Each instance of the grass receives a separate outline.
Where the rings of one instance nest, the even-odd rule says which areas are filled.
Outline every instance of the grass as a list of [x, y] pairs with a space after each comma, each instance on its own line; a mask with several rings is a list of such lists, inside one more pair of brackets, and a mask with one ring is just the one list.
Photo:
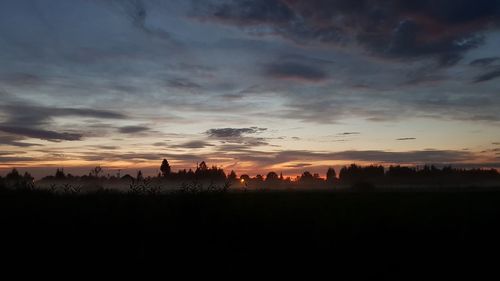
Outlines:
[[297, 261], [305, 261], [325, 255], [325, 261], [336, 262], [341, 261], [354, 267], [372, 265], [385, 270], [392, 271], [421, 256], [424, 264], [448, 262], [467, 264], [499, 249], [500, 191], [492, 190], [483, 191], [413, 192], [309, 192], [305, 191], [285, 192], [183, 192], [164, 194], [121, 193], [109, 191], [90, 193], [58, 193], [36, 190], [4, 190], [0, 192], [0, 215], [5, 241], [2, 253], [5, 257], [44, 259], [48, 256], [64, 259], [71, 257], [95, 260], [160, 260], [174, 257], [177, 261], [213, 259], [232, 260], [237, 259], [264, 262], [287, 258]]

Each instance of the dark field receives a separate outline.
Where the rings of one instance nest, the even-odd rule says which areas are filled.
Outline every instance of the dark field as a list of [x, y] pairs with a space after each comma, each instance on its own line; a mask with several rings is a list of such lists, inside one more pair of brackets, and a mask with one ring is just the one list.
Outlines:
[[270, 264], [287, 260], [299, 264], [315, 260], [342, 268], [352, 268], [366, 272], [403, 274], [408, 267], [425, 269], [453, 267], [455, 273], [473, 268], [495, 269], [499, 245], [500, 192], [493, 189], [477, 191], [472, 190], [433, 192], [305, 192], [203, 192], [192, 194], [176, 193], [147, 196], [104, 191], [90, 194], [53, 194], [45, 191], [13, 190], [2, 189], [0, 199], [0, 218], [4, 243], [2, 251], [3, 258], [18, 260], [55, 260], [82, 259], [96, 261], [138, 260], [165, 261], [175, 260], [182, 263], [213, 262], [223, 265], [235, 261]]

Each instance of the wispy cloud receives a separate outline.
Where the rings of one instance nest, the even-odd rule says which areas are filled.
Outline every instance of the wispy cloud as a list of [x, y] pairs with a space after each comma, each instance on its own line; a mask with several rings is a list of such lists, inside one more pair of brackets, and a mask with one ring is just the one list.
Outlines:
[[199, 140], [194, 140], [196, 141], [191, 141], [183, 143], [176, 145], [171, 146], [171, 147], [176, 148], [195, 149], [203, 148], [208, 147], [214, 146], [214, 145], [208, 142]]
[[337, 134], [343, 136], [354, 135], [358, 135], [361, 133], [359, 132], [345, 132]]
[[280, 62], [276, 63], [270, 64], [266, 66], [265, 73], [271, 77], [278, 79], [288, 79], [295, 80], [308, 81], [315, 82], [324, 80], [328, 78], [328, 74], [323, 70], [319, 68], [312, 66], [298, 63], [294, 62]]
[[243, 136], [243, 135], [260, 133], [267, 130], [267, 128], [251, 127], [247, 127], [249, 128], [221, 128], [209, 129], [209, 130], [205, 132], [208, 136], [216, 138], [228, 139], [235, 138], [239, 138]]
[[489, 81], [497, 78], [500, 77], [500, 68], [493, 70], [478, 76], [474, 81], [474, 83], [477, 83]]
[[8, 126], [0, 125], [0, 131], [20, 136], [51, 141], [61, 141], [65, 140], [68, 141], [72, 141], [81, 140], [83, 136], [82, 134], [74, 133], [62, 132], [58, 132], [40, 129], [26, 127], [22, 127]]
[[124, 126], [124, 127], [117, 128], [119, 132], [125, 134], [129, 134], [142, 133], [150, 130], [150, 128], [146, 126]]

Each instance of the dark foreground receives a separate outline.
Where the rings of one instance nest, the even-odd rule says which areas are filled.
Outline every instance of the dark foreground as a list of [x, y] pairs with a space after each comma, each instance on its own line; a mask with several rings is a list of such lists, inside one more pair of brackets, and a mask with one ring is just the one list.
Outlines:
[[362, 271], [371, 274], [387, 274], [401, 277], [435, 269], [447, 272], [477, 274], [496, 268], [500, 249], [500, 191], [406, 192], [266, 192], [174, 194], [149, 196], [103, 192], [91, 194], [59, 195], [37, 191], [14, 191], [2, 190], [0, 198], [0, 219], [2, 226], [2, 258], [25, 261], [58, 260], [114, 261], [121, 260], [153, 261], [168, 264], [174, 261], [186, 264], [215, 263], [221, 266], [236, 262], [246, 263], [252, 267], [286, 261], [294, 264], [321, 263], [338, 270]]

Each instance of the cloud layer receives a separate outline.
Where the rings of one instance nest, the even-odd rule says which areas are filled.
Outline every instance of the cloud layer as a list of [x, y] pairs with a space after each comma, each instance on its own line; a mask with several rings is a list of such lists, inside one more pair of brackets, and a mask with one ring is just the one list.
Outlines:
[[168, 157], [181, 167], [188, 167], [201, 159], [249, 171], [265, 167], [277, 167], [290, 170], [319, 169], [329, 163], [365, 162], [414, 164], [427, 162], [478, 165], [498, 162], [492, 150], [499, 139], [500, 103], [498, 84], [500, 77], [500, 0], [426, 0], [418, 1], [388, 0], [223, 0], [159, 1], [155, 0], [51, 1], [20, 0], [0, 2], [0, 147], [12, 154], [2, 154], [2, 165], [55, 165], [59, 164], [90, 165], [101, 162], [116, 166], [151, 165], [160, 157]]

